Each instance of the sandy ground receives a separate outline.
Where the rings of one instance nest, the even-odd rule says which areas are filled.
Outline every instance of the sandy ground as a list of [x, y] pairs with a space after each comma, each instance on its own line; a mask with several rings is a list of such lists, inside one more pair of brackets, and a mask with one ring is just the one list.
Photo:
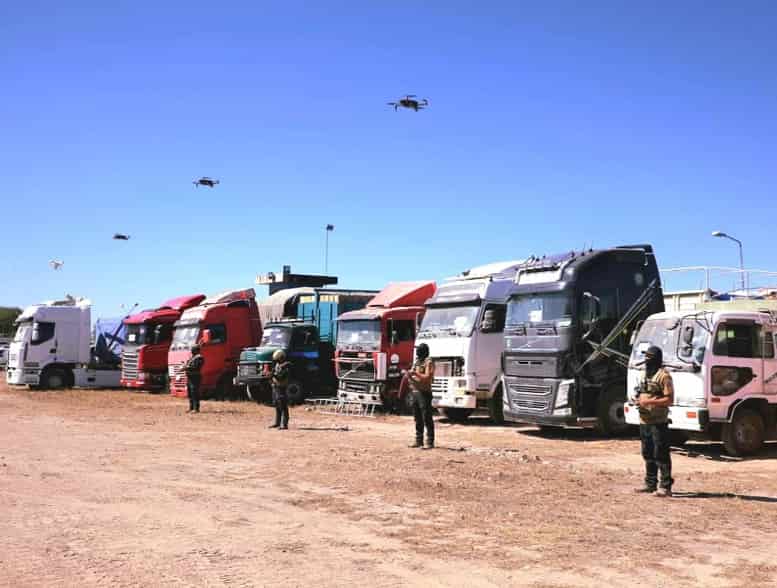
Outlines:
[[46, 392], [11, 389], [0, 383], [0, 584], [4, 586], [142, 586], [173, 585], [304, 586], [586, 586], [777, 586], [777, 446], [753, 460], [726, 459], [715, 444], [694, 444], [674, 452], [676, 496], [670, 499], [634, 495], [632, 489], [640, 483], [642, 465], [636, 439], [603, 440], [585, 431], [544, 434], [530, 427], [495, 427], [478, 418], [466, 426], [437, 421], [439, 448], [430, 452], [408, 448], [413, 424], [408, 417], [361, 418], [325, 415], [300, 408], [293, 409], [290, 431], [267, 430], [272, 409], [247, 402], [204, 402], [201, 415], [185, 415], [186, 400], [122, 391], [80, 391]]

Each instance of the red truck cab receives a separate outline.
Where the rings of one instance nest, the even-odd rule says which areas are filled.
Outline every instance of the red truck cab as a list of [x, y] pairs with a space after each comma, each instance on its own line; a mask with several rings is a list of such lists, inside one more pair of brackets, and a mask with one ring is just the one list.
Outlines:
[[374, 297], [364, 309], [345, 313], [339, 316], [335, 355], [336, 373], [338, 380], [338, 396], [342, 401], [372, 404], [381, 404], [388, 409], [400, 408], [407, 400], [399, 396], [402, 369], [407, 369], [413, 364], [416, 329], [424, 312], [424, 303], [436, 293], [436, 286], [433, 281], [396, 283], [390, 284]]
[[165, 302], [156, 309], [142, 311], [123, 320], [127, 330], [126, 341], [122, 349], [120, 382], [122, 387], [140, 389], [158, 390], [167, 388], [168, 360], [168, 353], [172, 338], [174, 324], [185, 310], [197, 305], [206, 298], [203, 294], [177, 297]]
[[216, 295], [205, 299], [199, 305], [184, 311], [176, 323], [168, 356], [168, 374], [171, 395], [184, 397], [188, 395], [186, 374], [182, 367], [191, 356], [191, 346], [199, 343], [204, 361], [201, 376], [201, 393], [203, 397], [213, 396], [221, 398], [233, 395], [233, 379], [236, 374], [241, 350], [246, 347], [257, 346], [261, 339], [262, 329], [254, 290], [250, 288]]

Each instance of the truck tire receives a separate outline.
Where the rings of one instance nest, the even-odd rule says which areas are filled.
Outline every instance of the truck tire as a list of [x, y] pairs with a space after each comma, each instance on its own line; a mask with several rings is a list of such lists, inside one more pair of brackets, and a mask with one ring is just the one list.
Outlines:
[[44, 389], [60, 389], [65, 387], [68, 381], [67, 375], [65, 371], [59, 368], [52, 368], [44, 370], [40, 380], [40, 387]]
[[751, 455], [759, 451], [763, 446], [765, 435], [765, 424], [762, 416], [756, 411], [749, 409], [741, 409], [736, 412], [731, 423], [724, 423], [722, 431], [722, 439], [726, 452], [733, 456], [740, 456]]
[[679, 430], [671, 429], [669, 431], [670, 445], [676, 447], [682, 447], [686, 444], [689, 439], [687, 432]]
[[448, 408], [444, 408], [443, 411], [444, 415], [452, 422], [457, 422], [461, 423], [466, 422], [469, 417], [473, 411], [470, 409]]
[[290, 405], [295, 405], [302, 404], [306, 397], [306, 392], [300, 380], [293, 379], [288, 382], [287, 388], [287, 392]]
[[611, 386], [604, 391], [599, 400], [597, 415], [598, 421], [595, 429], [600, 433], [607, 436], [616, 436], [624, 434], [629, 430], [630, 426], [626, 423], [623, 405], [626, 400], [625, 388], [620, 386]]
[[497, 425], [501, 425], [504, 424], [503, 404], [503, 395], [501, 383], [495, 391], [491, 399], [488, 400], [488, 412], [492, 422]]

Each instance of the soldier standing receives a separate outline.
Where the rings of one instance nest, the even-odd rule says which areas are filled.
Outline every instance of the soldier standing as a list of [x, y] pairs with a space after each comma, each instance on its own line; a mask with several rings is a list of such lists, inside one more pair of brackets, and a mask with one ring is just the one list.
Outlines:
[[432, 412], [432, 396], [431, 387], [434, 374], [434, 364], [429, 355], [429, 346], [425, 343], [421, 343], [416, 349], [416, 361], [411, 370], [406, 374], [413, 398], [413, 409], [415, 424], [415, 443], [409, 446], [415, 448], [423, 448], [424, 427], [426, 430], [427, 442], [425, 449], [434, 449], [435, 436]]
[[[642, 456], [645, 462], [645, 485], [635, 491], [642, 493], [653, 493], [657, 496], [667, 497], [672, 495], [672, 489], [670, 441], [668, 422], [669, 407], [673, 402], [673, 383], [671, 375], [663, 366], [662, 350], [656, 346], [651, 346], [645, 352], [645, 379], [639, 385], [637, 402], [640, 418], [640, 435]], [[658, 477], [660, 471], [660, 484]]]
[[286, 361], [286, 353], [282, 350], [278, 349], [273, 354], [272, 382], [273, 398], [276, 416], [274, 424], [269, 427], [271, 428], [288, 429], [289, 414], [287, 389], [289, 377], [290, 362]]
[[200, 413], [200, 394], [201, 370], [204, 363], [204, 359], [200, 354], [200, 349], [199, 345], [194, 345], [191, 349], [192, 356], [186, 363], [184, 368], [187, 378], [187, 387], [189, 402], [189, 410], [186, 412], [191, 412]]

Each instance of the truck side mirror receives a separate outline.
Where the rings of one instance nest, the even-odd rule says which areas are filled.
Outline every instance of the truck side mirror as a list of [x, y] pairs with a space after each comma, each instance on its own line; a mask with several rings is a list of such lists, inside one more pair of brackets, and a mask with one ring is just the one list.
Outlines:
[[207, 344], [211, 343], [212, 339], [211, 331], [209, 329], [205, 329], [202, 331], [201, 338], [201, 343], [203, 344]]

